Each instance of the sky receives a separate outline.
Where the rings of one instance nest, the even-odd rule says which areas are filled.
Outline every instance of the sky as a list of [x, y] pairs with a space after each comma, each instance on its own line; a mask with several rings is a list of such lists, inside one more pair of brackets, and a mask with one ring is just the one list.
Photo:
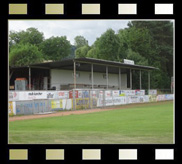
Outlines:
[[33, 27], [38, 29], [39, 31], [44, 33], [44, 35], [45, 39], [46, 39], [52, 36], [66, 36], [72, 45], [74, 45], [74, 38], [79, 35], [84, 36], [86, 40], [88, 40], [89, 45], [91, 46], [97, 38], [101, 36], [107, 29], [111, 28], [117, 33], [119, 29], [123, 29], [127, 27], [129, 20], [9, 20], [9, 31], [16, 31], [18, 32], [22, 30], [26, 30], [28, 28]]

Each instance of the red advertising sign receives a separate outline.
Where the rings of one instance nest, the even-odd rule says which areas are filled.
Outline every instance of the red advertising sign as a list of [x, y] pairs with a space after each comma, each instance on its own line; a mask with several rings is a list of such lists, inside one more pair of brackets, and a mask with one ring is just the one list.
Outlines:
[[[69, 91], [69, 98], [73, 98], [73, 91]], [[78, 98], [78, 91], [76, 89], [75, 94], [75, 98]]]

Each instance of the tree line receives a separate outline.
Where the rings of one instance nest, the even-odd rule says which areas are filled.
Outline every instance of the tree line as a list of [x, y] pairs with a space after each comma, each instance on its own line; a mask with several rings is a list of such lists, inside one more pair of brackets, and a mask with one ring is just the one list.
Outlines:
[[[44, 34], [35, 28], [29, 28], [24, 31], [17, 32], [15, 31], [10, 31], [9, 38], [9, 62], [10, 66], [21, 66], [30, 64], [44, 62], [42, 61], [49, 60], [58, 61], [67, 58], [71, 58], [86, 57], [109, 60], [123, 62], [123, 59], [129, 59], [134, 60], [135, 64], [142, 65], [151, 66], [159, 68], [160, 70], [152, 71], [151, 76], [151, 88], [170, 89], [171, 78], [173, 74], [173, 22], [169, 21], [130, 21], [127, 28], [123, 29], [119, 29], [116, 33], [113, 29], [107, 29], [98, 39], [97, 37], [95, 41], [90, 47], [84, 36], [76, 36], [74, 39], [74, 45], [71, 45], [70, 41], [67, 40], [66, 36], [56, 37], [53, 36], [47, 39], [44, 38]], [[133, 88], [139, 88], [139, 72], [135, 71], [133, 75]], [[142, 72], [142, 88], [147, 88], [147, 72]]]

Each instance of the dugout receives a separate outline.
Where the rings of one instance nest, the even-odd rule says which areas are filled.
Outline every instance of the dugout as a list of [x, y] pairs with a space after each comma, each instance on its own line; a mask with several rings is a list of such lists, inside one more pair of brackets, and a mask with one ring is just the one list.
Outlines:
[[130, 61], [125, 60], [125, 63], [119, 62], [99, 59], [89, 58], [76, 58], [74, 59], [65, 59], [60, 61], [52, 62], [48, 62], [26, 65], [28, 66], [14, 67], [9, 67], [9, 83], [10, 89], [14, 90], [14, 87], [16, 78], [26, 78], [28, 83], [27, 90], [66, 90], [82, 88], [95, 89], [118, 89], [116, 90], [132, 89], [132, 75], [135, 71], [139, 71], [139, 88], [137, 89], [142, 89], [142, 76], [141, 71], [148, 71], [148, 89], [150, 89], [150, 72], [158, 68], [149, 66], [137, 65]]

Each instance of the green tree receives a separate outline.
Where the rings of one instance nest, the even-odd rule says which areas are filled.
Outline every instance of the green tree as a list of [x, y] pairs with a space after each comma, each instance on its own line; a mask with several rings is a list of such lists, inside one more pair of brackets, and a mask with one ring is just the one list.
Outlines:
[[75, 52], [76, 58], [85, 57], [87, 57], [87, 54], [90, 49], [90, 47], [86, 45], [84, 46], [83, 46], [79, 48], [77, 48]]
[[97, 39], [95, 43], [94, 43], [97, 50], [96, 49], [97, 53], [97, 58], [109, 60], [120, 60], [119, 54], [120, 52], [120, 44], [118, 36], [115, 34], [114, 30], [110, 29], [109, 29], [104, 33], [102, 34], [100, 38]]
[[158, 88], [170, 88], [170, 80], [173, 75], [173, 22], [171, 21], [132, 21], [128, 24], [130, 29], [134, 28], [142, 30], [148, 30], [151, 37], [151, 47], [149, 53], [153, 51], [152, 55], [148, 54], [147, 57], [149, 61], [149, 64], [153, 66], [157, 66], [161, 70], [154, 74], [152, 81], [155, 85], [155, 87], [158, 82]]
[[21, 66], [37, 63], [39, 63], [43, 61], [43, 57], [41, 52], [37, 47], [37, 46], [29, 44], [18, 44], [14, 47], [13, 47], [9, 55], [9, 65], [12, 66]]
[[56, 61], [60, 60], [69, 56], [71, 52], [71, 45], [69, 41], [67, 40], [66, 36], [62, 36], [60, 37], [52, 37], [48, 39], [47, 39], [41, 44], [41, 48], [45, 59], [48, 60], [52, 60]]
[[88, 46], [88, 41], [82, 36], [77, 36], [73, 39], [75, 40], [74, 46], [75, 44], [76, 48], [79, 48], [84, 46]]
[[12, 46], [16, 46], [16, 44], [30, 44], [35, 45], [39, 47], [39, 45], [43, 42], [44, 38], [44, 34], [43, 33], [38, 31], [38, 29], [32, 27], [27, 29], [25, 30], [27, 31], [23, 31], [23, 30], [19, 32], [14, 31], [10, 31], [9, 37], [9, 41], [10, 51], [12, 47]]

